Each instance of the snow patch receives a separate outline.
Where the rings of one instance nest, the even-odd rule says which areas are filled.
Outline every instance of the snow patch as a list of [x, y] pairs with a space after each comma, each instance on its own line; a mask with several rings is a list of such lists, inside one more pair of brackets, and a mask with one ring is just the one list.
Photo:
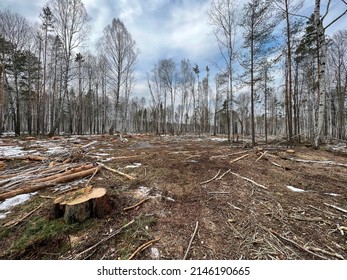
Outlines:
[[307, 192], [305, 190], [291, 186], [290, 185], [285, 187], [289, 188], [288, 189], [294, 192]]
[[58, 147], [60, 146], [56, 147], [49, 147], [47, 151], [47, 154], [52, 155], [63, 154], [67, 152], [67, 149], [62, 147]]
[[159, 248], [153, 247], [151, 247], [150, 252], [151, 258], [157, 260], [160, 258], [160, 253], [158, 249]]
[[216, 137], [214, 138], [210, 138], [211, 141], [223, 142], [228, 140], [225, 138], [220, 138]]
[[31, 198], [32, 196], [37, 194], [37, 192], [33, 192], [35, 193], [17, 195], [17, 196], [10, 198], [7, 199], [0, 203], [0, 211], [4, 212], [7, 211], [6, 213], [0, 213], [0, 218], [4, 219], [9, 212], [8, 210], [9, 210], [15, 206], [18, 205], [22, 204]]
[[22, 147], [16, 146], [1, 146], [0, 149], [0, 155], [3, 157], [13, 157], [24, 156], [25, 154]]
[[143, 164], [139, 163], [133, 163], [132, 165], [128, 165], [124, 168], [128, 168], [126, 169], [131, 168], [137, 168], [141, 166]]

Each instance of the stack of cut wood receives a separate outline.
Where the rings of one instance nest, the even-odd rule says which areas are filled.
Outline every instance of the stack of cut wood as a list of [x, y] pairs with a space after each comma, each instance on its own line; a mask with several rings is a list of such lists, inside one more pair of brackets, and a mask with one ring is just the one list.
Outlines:
[[55, 165], [41, 166], [37, 166], [29, 169], [24, 172], [21, 170], [15, 170], [10, 174], [0, 176], [0, 201], [13, 197], [20, 194], [29, 193], [34, 192], [49, 187], [90, 176], [99, 171], [99, 167], [92, 164], [70, 164], [58, 163]]

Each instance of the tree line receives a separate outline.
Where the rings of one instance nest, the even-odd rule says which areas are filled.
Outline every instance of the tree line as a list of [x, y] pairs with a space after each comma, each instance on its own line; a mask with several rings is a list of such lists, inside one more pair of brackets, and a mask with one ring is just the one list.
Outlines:
[[[81, 0], [50, 0], [42, 9], [38, 24], [31, 23], [24, 17], [7, 9], [0, 12], [0, 133], [6, 132], [53, 135], [58, 133], [75, 134], [91, 134], [123, 132], [135, 132], [217, 134], [227, 134], [230, 142], [241, 136], [250, 136], [253, 146], [260, 135], [267, 142], [269, 136], [285, 136], [289, 144], [299, 141], [309, 141], [317, 148], [322, 141], [333, 139], [346, 139], [347, 123], [346, 98], [347, 76], [347, 29], [342, 29], [327, 37], [327, 30], [347, 13], [347, 1], [334, 0], [342, 12], [329, 22], [327, 20], [333, 0], [327, 0], [323, 8], [320, 0], [315, 0], [311, 16], [301, 15], [303, 1], [293, 0], [251, 0], [241, 5], [235, 0], [212, 0], [206, 17], [213, 29], [213, 35], [219, 51], [218, 58], [209, 65], [198, 65], [185, 58], [178, 61], [171, 58], [160, 58], [147, 73], [148, 98], [138, 98], [134, 92], [135, 78], [134, 73], [139, 53], [135, 40], [121, 20], [115, 18], [105, 27], [95, 52], [83, 51], [89, 35], [89, 16]], [[211, 75], [211, 67], [217, 70], [215, 75]]]

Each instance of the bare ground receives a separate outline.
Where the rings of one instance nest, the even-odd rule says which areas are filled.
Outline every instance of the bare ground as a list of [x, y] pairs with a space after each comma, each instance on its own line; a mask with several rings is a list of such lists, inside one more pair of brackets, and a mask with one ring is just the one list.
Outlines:
[[[52, 218], [52, 201], [57, 195], [56, 189], [50, 188], [41, 191], [24, 204], [14, 207], [6, 217], [0, 220], [0, 259], [128, 259], [144, 242], [153, 241], [150, 246], [134, 255], [134, 259], [182, 259], [186, 253], [189, 259], [347, 259], [347, 158], [345, 153], [314, 149], [305, 146], [295, 147], [293, 153], [278, 145], [264, 146], [260, 149], [243, 149], [241, 144], [236, 143], [230, 146], [227, 142], [209, 137], [156, 137], [148, 135], [136, 135], [122, 143], [118, 138], [94, 136], [86, 137], [46, 139], [2, 139], [1, 147], [13, 145], [46, 156], [49, 149], [48, 145], [65, 147], [69, 151], [93, 141], [98, 140], [87, 152], [74, 156], [73, 161], [93, 163], [99, 162], [135, 177], [133, 181], [103, 169], [90, 180], [93, 187], [106, 187], [112, 200], [112, 212], [103, 219], [91, 218], [78, 225], [66, 225], [63, 220]], [[22, 170], [37, 165], [48, 165], [50, 161], [66, 157], [66, 152], [51, 154], [48, 161], [38, 162], [27, 160], [5, 160], [0, 175], [4, 176], [11, 170]], [[7, 225], [33, 210], [32, 214], [16, 225]], [[198, 229], [188, 253], [187, 248], [198, 221]], [[130, 210], [123, 209], [147, 198], [142, 204]], [[82, 187], [86, 184], [86, 180], [76, 183]], [[307, 161], [298, 163], [297, 159]]]

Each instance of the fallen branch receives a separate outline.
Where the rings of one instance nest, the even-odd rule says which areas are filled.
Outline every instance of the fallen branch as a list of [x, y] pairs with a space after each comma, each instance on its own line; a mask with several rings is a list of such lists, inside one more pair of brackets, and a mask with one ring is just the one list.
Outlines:
[[243, 150], [245, 151], [241, 151], [230, 154], [227, 154], [227, 156], [232, 156], [242, 154], [247, 153], [250, 151], [248, 150]]
[[132, 260], [137, 254], [151, 246], [152, 244], [160, 240], [160, 238], [155, 238], [157, 239], [154, 239], [145, 243], [138, 248], [128, 259], [128, 260]]
[[285, 237], [281, 235], [275, 231], [273, 230], [269, 230], [270, 232], [271, 233], [277, 237], [289, 243], [290, 243], [300, 249], [304, 251], [321, 259], [327, 260], [327, 258], [318, 254], [315, 253], [305, 248], [299, 244], [292, 240]]
[[22, 156], [6, 157], [0, 157], [0, 160], [3, 161], [22, 160], [26, 160], [37, 161], [43, 161], [48, 159], [45, 157], [33, 155], [28, 155], [26, 156]]
[[286, 170], [286, 168], [279, 164], [271, 161], [269, 161], [271, 164], [275, 166], [283, 169]]
[[146, 198], [135, 204], [131, 206], [127, 207], [124, 208], [123, 211], [127, 211], [135, 208], [139, 206], [148, 200], [149, 200], [149, 197]]
[[262, 152], [261, 154], [257, 159], [255, 162], [257, 162], [268, 153], [267, 152], [266, 150], [263, 154]]
[[206, 181], [200, 183], [200, 185], [206, 184], [212, 181], [217, 178], [220, 173], [221, 170], [219, 170], [217, 174], [212, 178]]
[[228, 202], [227, 204], [233, 208], [237, 210], [242, 211], [242, 209]]
[[219, 177], [215, 180], [221, 180], [226, 174], [230, 173], [231, 169], [228, 170]]
[[288, 216], [293, 219], [299, 220], [299, 221], [316, 222], [325, 222], [323, 223], [331, 224], [331, 222], [325, 220], [320, 217], [314, 217], [312, 218], [299, 216], [293, 215]]
[[184, 256], [183, 260], [186, 260], [187, 257], [192, 244], [194, 238], [197, 232], [198, 228], [198, 226], [199, 222], [197, 220], [196, 224], [195, 229], [191, 237], [188, 247]]
[[86, 150], [91, 146], [99, 142], [95, 140], [96, 141], [93, 141], [85, 145], [84, 145], [81, 147], [79, 148], [82, 149], [84, 152]]
[[246, 177], [244, 177], [236, 173], [230, 171], [230, 173], [234, 175], [235, 176], [247, 181], [252, 183], [257, 186], [264, 189], [267, 189], [267, 187], [256, 182]]
[[245, 154], [247, 155], [244, 155], [235, 159], [230, 161], [229, 163], [231, 164], [236, 162], [248, 156], [249, 156], [249, 154]]
[[227, 194], [231, 193], [229, 192], [216, 191], [212, 192], [208, 192], [208, 194]]
[[339, 163], [332, 161], [324, 161], [308, 160], [298, 159], [290, 157], [283, 157], [283, 159], [288, 160], [299, 162], [312, 164], [320, 164], [334, 166], [347, 167], [347, 164]]
[[105, 242], [121, 232], [121, 231], [129, 226], [135, 222], [135, 220], [133, 220], [131, 221], [114, 232], [105, 238], [101, 240], [95, 244], [83, 251], [75, 255], [75, 259], [76, 259], [80, 256], [92, 250], [104, 242]]
[[112, 157], [112, 160], [119, 160], [124, 159], [137, 158], [145, 155], [140, 154], [138, 155], [124, 156]]
[[15, 226], [23, 221], [30, 216], [35, 212], [42, 207], [43, 204], [40, 204], [38, 207], [33, 210], [22, 217], [17, 219], [18, 220], [10, 221], [8, 222], [3, 225], [4, 227], [8, 227], [10, 228]]
[[307, 251], [308, 250], [312, 250], [313, 251], [322, 253], [330, 256], [335, 257], [339, 259], [344, 260], [344, 257], [341, 255], [335, 252], [330, 252], [319, 248], [308, 246], [306, 246]]
[[324, 203], [324, 205], [331, 207], [344, 213], [347, 213], [347, 210], [336, 206], [330, 204]]
[[98, 172], [99, 170], [99, 165], [95, 170], [91, 177], [90, 177], [85, 185], [86, 188], [90, 183], [91, 181]]
[[103, 167], [109, 171], [110, 171], [117, 174], [125, 177], [130, 180], [135, 180], [136, 178], [132, 176], [119, 171], [114, 169], [107, 166], [102, 163], [100, 163], [98, 162], [97, 164], [102, 167]]

